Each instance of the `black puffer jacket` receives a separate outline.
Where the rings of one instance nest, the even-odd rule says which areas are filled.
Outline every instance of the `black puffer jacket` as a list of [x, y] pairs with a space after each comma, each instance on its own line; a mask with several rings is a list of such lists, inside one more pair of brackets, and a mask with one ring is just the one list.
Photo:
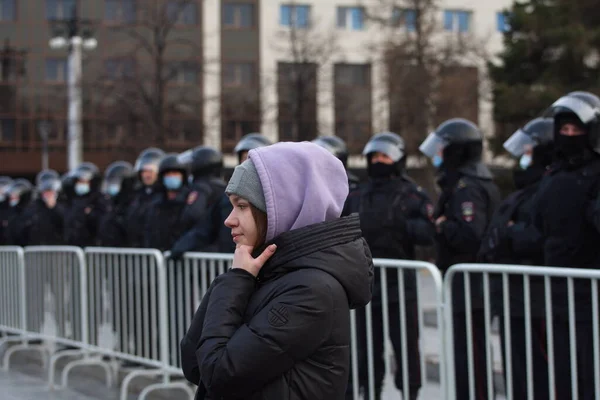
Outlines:
[[361, 233], [358, 216], [354, 215], [334, 221], [322, 223], [287, 232], [274, 239], [278, 250], [263, 267], [257, 279], [242, 269], [233, 269], [217, 278], [210, 287], [194, 317], [191, 327], [181, 343], [183, 370], [187, 380], [200, 385], [195, 399], [241, 399], [286, 400], [290, 399], [331, 400], [344, 398], [348, 378], [350, 359], [350, 309], [366, 305], [371, 299], [373, 267], [370, 251]]

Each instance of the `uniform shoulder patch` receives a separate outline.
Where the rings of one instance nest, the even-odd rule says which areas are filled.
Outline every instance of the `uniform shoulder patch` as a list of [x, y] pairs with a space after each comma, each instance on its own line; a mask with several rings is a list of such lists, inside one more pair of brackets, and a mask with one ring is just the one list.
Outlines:
[[198, 192], [196, 191], [194, 191], [190, 193], [187, 198], [187, 204], [190, 205], [194, 203], [197, 200], [198, 196]]
[[473, 202], [463, 202], [461, 205], [462, 215], [463, 219], [467, 222], [472, 222], [474, 217], [474, 206]]

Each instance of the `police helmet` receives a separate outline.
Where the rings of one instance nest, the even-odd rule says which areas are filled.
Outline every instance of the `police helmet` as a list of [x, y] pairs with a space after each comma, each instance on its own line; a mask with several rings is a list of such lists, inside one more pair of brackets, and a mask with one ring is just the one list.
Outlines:
[[32, 197], [33, 185], [29, 181], [25, 179], [21, 178], [14, 180], [10, 186], [7, 191], [8, 196], [12, 197], [16, 195], [19, 199], [19, 205], [28, 203]]
[[585, 127], [588, 135], [590, 148], [596, 153], [600, 153], [600, 98], [593, 93], [582, 91], [575, 91], [563, 96], [554, 102], [544, 115], [554, 118], [554, 134], [557, 135], [561, 127], [560, 121], [564, 118], [570, 116], [575, 116]]
[[187, 178], [188, 170], [185, 165], [184, 165], [179, 161], [177, 153], [169, 153], [163, 157], [159, 164], [158, 170], [158, 174], [162, 177], [166, 173], [172, 171], [178, 171], [183, 174], [184, 182]]
[[257, 148], [271, 145], [272, 143], [267, 137], [259, 133], [250, 133], [243, 136], [234, 148], [234, 152], [239, 156], [241, 152], [251, 150]]
[[6, 193], [13, 181], [10, 177], [4, 176], [0, 176], [0, 203], [5, 201], [6, 199]]
[[106, 169], [104, 173], [104, 191], [112, 195], [116, 195], [111, 191], [120, 192], [125, 181], [130, 182], [129, 186], [132, 189], [133, 184], [134, 170], [133, 166], [128, 162], [124, 161], [117, 161], [110, 164]]
[[213, 177], [220, 176], [223, 168], [223, 154], [218, 150], [209, 146], [199, 146], [193, 150], [190, 163], [190, 170], [192, 175], [196, 178], [204, 176]]
[[368, 157], [373, 153], [378, 152], [385, 154], [389, 157], [396, 163], [397, 163], [404, 159], [405, 155], [405, 144], [403, 139], [398, 134], [391, 132], [383, 132], [373, 136], [367, 143], [364, 148], [362, 154]]
[[140, 153], [137, 159], [134, 168], [135, 172], [139, 174], [142, 170], [149, 169], [158, 172], [159, 167], [158, 167], [161, 160], [165, 155], [165, 152], [157, 148], [149, 148]]
[[532, 149], [538, 146], [543, 146], [551, 144], [554, 140], [554, 120], [551, 118], [545, 118], [541, 117], [533, 120], [528, 123], [522, 128], [514, 132], [509, 139], [504, 142], [503, 147], [511, 154], [516, 157], [522, 156], [528, 148]]
[[73, 170], [73, 174], [75, 181], [80, 180], [84, 180], [90, 182], [90, 191], [93, 192], [100, 190], [101, 176], [100, 171], [98, 167], [94, 164], [90, 162], [83, 162], [77, 167]]
[[39, 192], [50, 190], [59, 191], [61, 186], [61, 182], [60, 175], [55, 170], [47, 169], [37, 174], [36, 179], [36, 187]]
[[429, 158], [433, 158], [441, 153], [444, 165], [457, 168], [470, 163], [481, 161], [483, 141], [483, 135], [479, 128], [472, 122], [462, 118], [454, 118], [446, 121], [439, 125], [435, 131], [431, 133], [420, 146], [419, 150]]
[[60, 192], [59, 197], [64, 200], [68, 200], [75, 196], [74, 186], [75, 188], [76, 179], [74, 175], [73, 176], [73, 171], [69, 171], [61, 176], [61, 188]]
[[312, 142], [328, 150], [329, 151], [342, 162], [345, 167], [347, 166], [348, 152], [347, 146], [343, 139], [333, 135], [331, 136], [321, 136], [313, 140]]

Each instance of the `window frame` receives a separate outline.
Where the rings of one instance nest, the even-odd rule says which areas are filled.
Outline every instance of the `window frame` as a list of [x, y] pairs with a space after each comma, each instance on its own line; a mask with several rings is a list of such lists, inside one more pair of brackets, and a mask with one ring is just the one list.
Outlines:
[[[240, 2], [236, 3], [232, 2], [233, 3], [224, 3], [222, 10], [222, 20], [221, 22], [224, 29], [229, 30], [251, 30], [256, 28], [256, 8], [254, 3], [246, 3]], [[241, 11], [244, 7], [248, 7], [250, 15], [250, 26], [245, 26], [242, 24], [243, 18], [243, 12]], [[233, 24], [226, 24], [227, 7], [231, 7], [233, 15]]]

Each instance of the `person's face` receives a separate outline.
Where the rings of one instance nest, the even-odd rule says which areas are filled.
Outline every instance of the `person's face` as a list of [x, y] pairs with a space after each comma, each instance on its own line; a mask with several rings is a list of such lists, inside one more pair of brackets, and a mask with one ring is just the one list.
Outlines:
[[241, 197], [234, 195], [230, 195], [229, 199], [233, 207], [233, 209], [223, 224], [231, 229], [232, 238], [236, 245], [245, 245], [254, 247], [258, 244], [259, 238], [258, 227], [253, 215], [249, 202]]
[[383, 153], [379, 152], [374, 152], [371, 157], [371, 164], [380, 163], [388, 165], [392, 165], [394, 162], [389, 156]]
[[247, 160], [249, 151], [242, 151], [239, 153], [240, 163], [240, 164]]
[[142, 183], [146, 186], [150, 186], [154, 185], [157, 179], [157, 172], [155, 169], [146, 167], [142, 170], [140, 175], [141, 177]]
[[571, 137], [584, 135], [585, 131], [583, 130], [578, 126], [574, 124], [570, 123], [565, 123], [561, 128], [559, 132], [562, 135]]

